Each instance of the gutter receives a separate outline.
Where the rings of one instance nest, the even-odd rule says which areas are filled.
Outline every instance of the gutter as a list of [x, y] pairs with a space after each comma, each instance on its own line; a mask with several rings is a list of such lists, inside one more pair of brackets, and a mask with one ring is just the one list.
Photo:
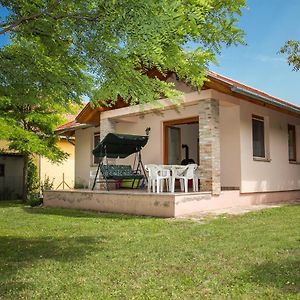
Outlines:
[[231, 89], [232, 92], [236, 92], [236, 93], [251, 97], [251, 98], [262, 101], [262, 102], [287, 110], [291, 112], [296, 113], [300, 115], [300, 108], [295, 107], [284, 103], [282, 103], [273, 99], [267, 98], [269, 97], [262, 96], [239, 87], [232, 86]]
[[70, 131], [79, 129], [83, 129], [88, 128], [93, 126], [94, 125], [86, 124], [83, 124], [79, 125], [70, 127], [60, 130], [56, 130], [56, 133], [60, 134], [58, 135], [63, 135], [63, 133]]
[[71, 145], [75, 146], [74, 137], [72, 140], [71, 137], [67, 136], [66, 135], [66, 139]]

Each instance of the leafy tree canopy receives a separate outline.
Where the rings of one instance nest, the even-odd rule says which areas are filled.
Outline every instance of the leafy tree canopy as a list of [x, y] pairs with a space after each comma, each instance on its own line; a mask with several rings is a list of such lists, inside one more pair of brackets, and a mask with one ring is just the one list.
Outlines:
[[[243, 32], [237, 28], [237, 18], [245, 4], [245, 0], [109, 0], [30, 0], [0, 0], [0, 5], [8, 9], [8, 16], [0, 20], [0, 34], [9, 34], [12, 43], [0, 49], [0, 137], [10, 140], [10, 147], [25, 153], [34, 153], [41, 154], [55, 161], [64, 156], [55, 145], [56, 140], [53, 131], [60, 121], [58, 114], [68, 110], [70, 105], [81, 102], [84, 95], [90, 96], [93, 101], [98, 101], [102, 104], [111, 105], [121, 96], [129, 104], [152, 102], [162, 95], [171, 98], [177, 96], [171, 85], [157, 79], [146, 76], [147, 70], [156, 69], [163, 74], [172, 70], [183, 80], [194, 86], [201, 86], [205, 78], [205, 70], [209, 62], [214, 60], [214, 55], [220, 51], [223, 45], [227, 46], [243, 42]], [[186, 50], [190, 44], [197, 45], [196, 49]]]
[[[150, 79], [144, 74], [147, 69], [156, 68], [163, 73], [174, 70], [180, 78], [195, 86], [203, 84], [205, 68], [210, 61], [214, 60], [214, 54], [220, 51], [222, 45], [229, 45], [242, 42], [242, 31], [236, 28], [237, 16], [241, 14], [241, 8], [245, 6], [245, 0], [130, 0], [126, 1], [114, 0], [61, 0], [0, 0], [1, 4], [9, 9], [10, 15], [2, 21], [0, 33], [11, 32], [14, 41], [20, 48], [18, 53], [23, 54], [24, 48], [31, 48], [27, 55], [33, 55], [34, 67], [28, 70], [30, 76], [35, 76], [39, 84], [45, 84], [48, 89], [54, 89], [58, 95], [47, 92], [61, 100], [65, 96], [78, 99], [84, 92], [89, 94], [91, 85], [81, 86], [78, 91], [78, 83], [83, 82], [89, 77], [93, 82], [94, 89], [92, 99], [104, 102], [109, 99], [115, 102], [119, 95], [131, 104], [152, 102], [161, 94], [171, 98], [175, 93], [169, 85], [156, 79]], [[192, 42], [200, 46], [192, 51], [185, 51], [185, 45]], [[33, 72], [37, 66], [40, 72], [46, 72], [47, 77]], [[57, 77], [56, 72], [62, 72]]]
[[300, 41], [290, 40], [285, 43], [285, 45], [278, 51], [283, 54], [287, 54], [288, 58], [288, 64], [292, 66], [294, 71], [298, 71], [300, 68]]

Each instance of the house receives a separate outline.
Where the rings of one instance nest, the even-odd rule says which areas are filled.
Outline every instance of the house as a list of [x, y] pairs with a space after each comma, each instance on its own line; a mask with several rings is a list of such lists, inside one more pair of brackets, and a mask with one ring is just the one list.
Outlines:
[[[41, 183], [42, 183], [48, 180], [52, 183], [55, 190], [57, 188], [70, 189], [74, 188], [74, 161], [75, 145], [71, 143], [67, 139], [62, 137], [58, 143], [58, 147], [69, 155], [67, 159], [60, 164], [53, 163], [43, 156], [35, 156], [34, 160], [37, 166], [38, 177]], [[20, 154], [9, 151], [0, 154], [0, 200], [14, 200], [22, 198], [23, 190], [23, 179], [24, 157]], [[5, 149], [6, 144], [4, 141], [0, 141], [0, 148]]]
[[[53, 163], [43, 156], [35, 156], [34, 159], [37, 167], [38, 177], [42, 185], [47, 179], [51, 183], [53, 183], [53, 189], [57, 188], [70, 189], [74, 188], [74, 182], [75, 170], [74, 166], [75, 146], [75, 139], [63, 136], [60, 136], [58, 143], [58, 147], [65, 152], [68, 153], [68, 158], [60, 164]], [[2, 153], [0, 155], [0, 200], [14, 200], [22, 198], [23, 190], [23, 177], [24, 159], [22, 155], [8, 150], [8, 145], [6, 141], [0, 141], [0, 149], [2, 149]]]
[[[95, 168], [98, 162], [91, 152], [97, 143], [109, 132], [125, 133], [143, 135], [147, 127], [151, 127], [149, 142], [143, 150], [143, 160], [145, 164], [153, 163], [160, 164], [179, 164], [187, 155], [199, 165], [200, 173], [201, 192], [208, 192], [211, 196], [209, 207], [215, 207], [212, 201], [220, 206], [247, 203], [257, 203], [290, 200], [300, 198], [300, 107], [226, 77], [213, 72], [208, 72], [208, 80], [200, 90], [195, 89], [178, 80], [175, 74], [170, 73], [163, 80], [174, 83], [175, 88], [183, 92], [182, 105], [177, 107], [167, 99], [160, 99], [161, 109], [149, 104], [142, 108], [138, 105], [128, 107], [120, 100], [113, 108], [93, 107], [88, 103], [72, 122], [57, 132], [75, 136], [76, 141], [75, 154], [75, 181], [78, 186], [87, 186], [91, 169]], [[125, 162], [132, 163], [132, 157]]]
[[69, 155], [66, 160], [59, 164], [54, 163], [50, 161], [45, 157], [41, 156], [38, 157], [38, 167], [39, 177], [42, 183], [48, 178], [53, 184], [53, 190], [58, 188], [63, 189], [74, 189], [75, 165], [75, 138], [71, 139], [61, 136], [58, 142], [58, 147], [63, 151]]

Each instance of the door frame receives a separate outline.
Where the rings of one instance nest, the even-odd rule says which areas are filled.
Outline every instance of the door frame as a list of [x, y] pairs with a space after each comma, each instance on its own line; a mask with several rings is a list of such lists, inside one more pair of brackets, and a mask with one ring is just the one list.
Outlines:
[[[181, 128], [180, 128], [173, 126], [167, 126], [166, 130], [167, 132], [168, 138], [169, 136], [169, 130], [167, 130], [172, 128], [178, 130], [179, 134], [179, 160], [181, 160], [181, 154], [182, 156], [181, 149]], [[169, 145], [168, 140], [166, 140], [167, 144], [167, 157], [166, 155], [167, 161], [163, 164], [167, 164], [168, 163], [169, 153]]]
[[176, 125], [190, 124], [199, 123], [199, 116], [195, 116], [191, 117], [179, 119], [175, 119], [166, 121], [163, 122], [163, 163], [166, 164], [167, 164], [168, 160], [168, 128], [173, 126]]

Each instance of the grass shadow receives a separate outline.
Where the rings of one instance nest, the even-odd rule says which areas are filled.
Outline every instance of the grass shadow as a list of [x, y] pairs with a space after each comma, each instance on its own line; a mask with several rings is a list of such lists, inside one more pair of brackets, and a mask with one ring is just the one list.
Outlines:
[[100, 212], [85, 210], [62, 208], [52, 208], [46, 207], [40, 206], [42, 207], [37, 207], [31, 208], [33, 207], [24, 206], [23, 209], [26, 213], [32, 214], [49, 215], [54, 215], [67, 217], [72, 218], [103, 218], [119, 220], [127, 220], [146, 219], [150, 219], [155, 217], [147, 216], [141, 216], [125, 214], [119, 214]]
[[19, 273], [24, 269], [34, 268], [35, 265], [44, 264], [53, 264], [52, 261], [65, 262], [79, 261], [94, 251], [98, 251], [104, 249], [105, 239], [102, 235], [96, 237], [98, 238], [88, 236], [74, 237], [64, 237], [60, 238], [52, 237], [26, 238], [6, 236], [0, 236], [0, 264], [1, 268], [0, 277], [0, 299], [4, 299], [13, 292], [17, 300], [24, 289], [28, 288], [28, 285], [25, 280], [20, 279], [17, 275]]
[[285, 294], [296, 294], [300, 293], [300, 262], [299, 258], [293, 257], [292, 258], [276, 262], [267, 262], [254, 267], [241, 278], [245, 281], [253, 282], [263, 287], [270, 287], [275, 288], [279, 290]]
[[20, 207], [22, 205], [22, 201], [18, 200], [0, 200], [0, 208], [15, 207]]

